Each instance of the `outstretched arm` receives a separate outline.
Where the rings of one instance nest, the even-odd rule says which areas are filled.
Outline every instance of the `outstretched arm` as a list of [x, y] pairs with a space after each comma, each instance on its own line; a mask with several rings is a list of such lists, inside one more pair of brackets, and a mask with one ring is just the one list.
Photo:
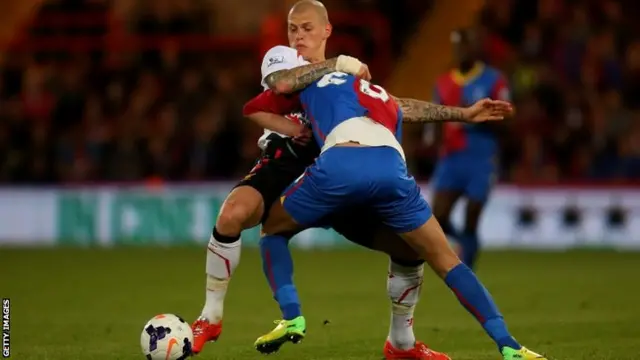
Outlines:
[[485, 99], [479, 101], [469, 107], [464, 108], [441, 105], [419, 100], [406, 98], [398, 98], [394, 97], [402, 112], [404, 122], [445, 122], [449, 121], [458, 122], [471, 122], [475, 123], [480, 122], [502, 120], [513, 111], [511, 104], [505, 101]]
[[314, 64], [305, 65], [289, 69], [276, 71], [266, 76], [264, 80], [268, 87], [275, 92], [279, 94], [289, 94], [303, 89], [323, 76], [330, 73], [337, 71], [345, 72], [369, 80], [370, 76], [367, 66], [361, 63], [357, 58], [341, 55], [338, 57]]
[[435, 104], [430, 102], [407, 98], [394, 98], [403, 113], [403, 122], [433, 122], [456, 121], [465, 121], [464, 114], [464, 109], [459, 107], [453, 107]]

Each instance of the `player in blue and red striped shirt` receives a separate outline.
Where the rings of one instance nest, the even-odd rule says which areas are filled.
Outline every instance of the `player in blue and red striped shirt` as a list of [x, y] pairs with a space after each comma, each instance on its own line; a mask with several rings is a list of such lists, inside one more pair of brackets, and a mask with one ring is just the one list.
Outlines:
[[[321, 226], [335, 215], [351, 217], [351, 212], [364, 213], [371, 209], [370, 223], [362, 227], [374, 228], [380, 224], [397, 236], [388, 238], [389, 243], [406, 242], [419, 254], [453, 291], [461, 303], [478, 321], [496, 344], [504, 360], [547, 360], [545, 356], [533, 352], [520, 345], [510, 334], [504, 319], [490, 295], [469, 267], [462, 263], [450, 247], [413, 177], [408, 173], [400, 133], [402, 122], [453, 121], [472, 121], [501, 120], [512, 111], [510, 104], [504, 102], [483, 100], [468, 108], [440, 106], [416, 100], [396, 98], [381, 87], [343, 72], [332, 72], [323, 76], [293, 96], [276, 95], [270, 91], [264, 92], [245, 106], [243, 114], [270, 113], [269, 121], [290, 124], [289, 120], [272, 114], [287, 113], [303, 109], [310, 120], [313, 136], [321, 148], [319, 156], [270, 208], [269, 218], [262, 227], [264, 235], [260, 243], [285, 243], [288, 234], [310, 227]], [[266, 246], [263, 258], [274, 296], [280, 301], [292, 299], [299, 301], [293, 281], [293, 268], [290, 259], [272, 253], [276, 248]], [[295, 328], [295, 323], [280, 320], [279, 326], [270, 333], [258, 339], [257, 345], [270, 343], [276, 351], [286, 340], [281, 336], [295, 336], [296, 341], [304, 338], [306, 330], [290, 334], [287, 327]], [[385, 359], [406, 359], [439, 360], [450, 359], [447, 355], [431, 351], [421, 344], [423, 352], [403, 355], [385, 350]], [[264, 123], [265, 127], [280, 128], [275, 124]]]
[[[487, 123], [479, 124], [470, 124], [449, 122], [443, 124], [441, 156], [432, 180], [435, 194], [432, 202], [434, 214], [441, 224], [446, 234], [457, 242], [460, 248], [460, 257], [469, 267], [473, 267], [479, 250], [478, 227], [480, 217], [484, 206], [487, 201], [498, 171], [498, 140], [496, 134], [496, 125]], [[455, 106], [467, 106], [481, 99], [486, 98], [509, 101], [510, 94], [506, 79], [499, 70], [491, 67], [481, 61], [478, 46], [472, 30], [460, 30], [452, 33], [451, 39], [454, 45], [457, 67], [445, 73], [438, 78], [434, 93], [434, 102], [444, 105]], [[450, 221], [450, 214], [457, 201], [463, 197], [467, 199], [464, 224], [460, 232], [454, 229]]]

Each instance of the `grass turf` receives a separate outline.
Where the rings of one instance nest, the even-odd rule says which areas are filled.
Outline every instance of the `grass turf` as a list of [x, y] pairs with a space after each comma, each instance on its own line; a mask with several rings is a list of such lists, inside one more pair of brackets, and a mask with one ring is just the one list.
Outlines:
[[[11, 298], [11, 334], [12, 358], [20, 360], [95, 359], [143, 359], [139, 346], [139, 335], [145, 322], [154, 315], [165, 312], [177, 313], [190, 322], [199, 314], [204, 298], [204, 250], [193, 248], [147, 248], [23, 250], [2, 248], [0, 252], [0, 296]], [[590, 252], [558, 253], [490, 252], [481, 257], [478, 274], [495, 298], [516, 337], [533, 350], [548, 353], [553, 359], [576, 360], [636, 360], [640, 355], [640, 253]], [[282, 360], [293, 359], [380, 359], [389, 319], [386, 291], [386, 258], [379, 254], [356, 250], [295, 252], [296, 278], [308, 326], [306, 339], [299, 345], [286, 344], [275, 357]], [[227, 297], [224, 330], [219, 342], [206, 347], [199, 359], [258, 359], [263, 357], [251, 346], [256, 337], [271, 329], [279, 311], [262, 276], [258, 252], [246, 249]], [[430, 274], [426, 277], [415, 319], [416, 336], [438, 350], [448, 352], [454, 360], [500, 359], [494, 345], [438, 279]]]

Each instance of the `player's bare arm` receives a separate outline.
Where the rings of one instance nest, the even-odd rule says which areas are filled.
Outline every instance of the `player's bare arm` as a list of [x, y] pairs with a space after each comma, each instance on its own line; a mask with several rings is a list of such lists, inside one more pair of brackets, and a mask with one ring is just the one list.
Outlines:
[[403, 118], [404, 122], [433, 122], [456, 121], [464, 121], [464, 115], [463, 108], [446, 106], [420, 100], [405, 98], [395, 98], [396, 103], [398, 104], [403, 114]]
[[473, 123], [478, 122], [502, 120], [512, 112], [512, 107], [510, 103], [504, 101], [485, 99], [479, 101], [467, 108], [440, 105], [430, 102], [406, 98], [394, 98], [402, 111], [404, 122], [471, 122]]
[[281, 95], [276, 95], [272, 90], [268, 90], [261, 93], [246, 103], [243, 107], [243, 115], [256, 123], [263, 128], [285, 135], [293, 137], [299, 137], [304, 131], [306, 126], [294, 122], [279, 114], [287, 114], [296, 111], [301, 110], [301, 105], [296, 94], [287, 96]]
[[277, 93], [292, 93], [304, 88], [316, 80], [329, 73], [336, 71], [337, 58], [333, 58], [322, 62], [302, 66], [286, 70], [277, 71], [268, 75], [264, 80], [269, 88]]
[[261, 127], [287, 136], [294, 137], [300, 136], [305, 128], [303, 125], [295, 123], [283, 116], [267, 112], [259, 111], [245, 116]]
[[368, 67], [357, 59], [349, 56], [340, 55], [339, 57], [334, 58], [317, 63], [297, 67], [290, 69], [277, 71], [268, 75], [265, 79], [265, 82], [270, 89], [279, 94], [289, 94], [303, 89], [322, 77], [327, 74], [338, 71], [358, 76], [368, 81], [371, 77], [369, 73]]

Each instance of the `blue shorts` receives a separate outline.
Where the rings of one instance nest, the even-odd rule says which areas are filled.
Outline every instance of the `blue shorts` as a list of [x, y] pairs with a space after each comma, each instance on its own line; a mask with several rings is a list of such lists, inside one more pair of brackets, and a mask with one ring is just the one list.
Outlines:
[[488, 198], [496, 178], [496, 166], [493, 160], [487, 159], [480, 159], [476, 161], [453, 155], [450, 157], [440, 160], [435, 170], [432, 182], [434, 191], [455, 191], [460, 192], [470, 199], [476, 201], [484, 203]]
[[364, 206], [372, 209], [382, 222], [397, 233], [409, 232], [422, 226], [432, 215], [430, 207], [422, 197], [418, 186], [414, 178], [408, 174], [406, 163], [397, 151], [390, 147], [333, 147], [321, 154], [313, 165], [309, 166], [303, 175], [286, 190], [281, 198], [284, 208], [298, 224], [308, 227], [320, 225], [322, 220], [335, 213], [358, 206]]

